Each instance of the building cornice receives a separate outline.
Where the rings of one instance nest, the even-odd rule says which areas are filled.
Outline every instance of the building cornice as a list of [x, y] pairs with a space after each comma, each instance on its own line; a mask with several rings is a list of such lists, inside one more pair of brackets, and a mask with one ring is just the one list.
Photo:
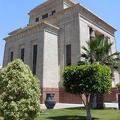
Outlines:
[[50, 28], [53, 30], [57, 30], [58, 32], [59, 28], [53, 25], [51, 25], [51, 24], [44, 21], [40, 22], [38, 22], [32, 25], [22, 28], [16, 30], [8, 34], [11, 35], [3, 39], [5, 40], [9, 40], [10, 38], [14, 38], [16, 36], [22, 36], [20, 35], [25, 34], [26, 30], [27, 31], [33, 30], [34, 33], [35, 30], [34, 29], [38, 28], [38, 27], [42, 29], [43, 27], [43, 29]]
[[54, 15], [46, 19], [47, 20], [44, 20], [48, 22], [53, 20], [56, 19], [54, 18], [59, 19], [60, 16], [62, 15], [64, 18], [66, 16], [67, 18], [69, 13], [72, 17], [71, 13], [72, 14], [77, 13], [77, 14], [81, 14], [79, 15], [81, 16], [87, 20], [90, 20], [88, 21], [95, 24], [93, 25], [95, 25], [100, 28], [101, 28], [110, 34], [114, 36], [114, 32], [117, 30], [112, 26], [96, 15], [89, 10], [84, 7], [78, 3], [79, 4], [76, 4], [66, 9], [60, 11]]
[[78, 3], [76, 6], [78, 6], [80, 9], [82, 7], [85, 11], [87, 15], [87, 13], [91, 15], [93, 16], [91, 17], [95, 17], [99, 20], [105, 24], [109, 26], [116, 31], [116, 28], [115, 28], [109, 24], [104, 20], [98, 16], [94, 13], [92, 12], [88, 9], [82, 5]]

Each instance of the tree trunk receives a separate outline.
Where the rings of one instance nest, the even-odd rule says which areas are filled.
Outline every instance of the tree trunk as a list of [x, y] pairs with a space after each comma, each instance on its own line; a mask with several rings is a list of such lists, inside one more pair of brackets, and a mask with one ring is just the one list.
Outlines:
[[92, 120], [91, 117], [90, 109], [89, 96], [86, 96], [86, 120]]
[[104, 109], [105, 108], [104, 101], [104, 94], [97, 94], [97, 96], [96, 100], [97, 104], [96, 108], [99, 109]]

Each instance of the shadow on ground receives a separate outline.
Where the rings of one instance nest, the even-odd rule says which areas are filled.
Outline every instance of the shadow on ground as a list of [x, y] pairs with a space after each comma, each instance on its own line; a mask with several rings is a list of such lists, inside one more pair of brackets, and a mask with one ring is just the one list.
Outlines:
[[[51, 116], [53, 117], [48, 117], [49, 120], [86, 120], [86, 117], [84, 116]], [[92, 118], [92, 120], [97, 120], [99, 118]]]

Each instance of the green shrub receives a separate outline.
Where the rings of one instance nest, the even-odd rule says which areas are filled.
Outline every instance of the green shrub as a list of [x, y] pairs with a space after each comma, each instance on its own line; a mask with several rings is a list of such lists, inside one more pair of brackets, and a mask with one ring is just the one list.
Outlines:
[[2, 87], [0, 87], [1, 94], [0, 97], [0, 113], [4, 119], [5, 120], [35, 120], [40, 113], [41, 109], [40, 108], [40, 97], [39, 80], [35, 77], [34, 77], [29, 67], [22, 62], [21, 60], [17, 59], [15, 60], [7, 65], [8, 66], [2, 69], [0, 75], [1, 73], [0, 82]]

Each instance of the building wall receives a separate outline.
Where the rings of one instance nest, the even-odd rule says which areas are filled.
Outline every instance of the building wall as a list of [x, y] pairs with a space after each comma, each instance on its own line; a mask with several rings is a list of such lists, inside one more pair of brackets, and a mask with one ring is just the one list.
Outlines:
[[63, 83], [62, 72], [64, 68], [66, 65], [66, 45], [69, 45], [70, 43], [71, 47], [71, 61], [72, 65], [76, 65], [79, 60], [80, 55], [79, 46], [80, 43], [79, 38], [79, 34], [78, 29], [79, 31], [78, 22], [79, 24], [78, 19], [74, 18], [76, 19], [70, 18], [69, 21], [65, 21], [65, 22], [59, 25], [58, 25], [60, 29], [59, 36], [59, 40], [58, 49], [59, 57], [58, 55], [59, 59], [59, 77], [60, 81], [59, 86], [62, 87], [63, 87]]
[[46, 88], [58, 88], [58, 36], [53, 33], [52, 33], [49, 31], [45, 31], [44, 34], [44, 48], [43, 52], [44, 50], [43, 57], [43, 84], [42, 86]]
[[[24, 63], [30, 66], [31, 70], [33, 70], [33, 45], [37, 44], [37, 59], [36, 70], [36, 74], [38, 77], [40, 81], [41, 87], [43, 87], [43, 84], [46, 86], [44, 87], [48, 87], [48, 84], [45, 84], [45, 83], [49, 82], [46, 80], [50, 79], [48, 80], [52, 81], [51, 86], [49, 84], [49, 87], [58, 87], [58, 45], [57, 34], [52, 31], [51, 33], [47, 32], [47, 29], [46, 26], [41, 25], [41, 27], [37, 26], [36, 28], [30, 29], [26, 31], [25, 30], [23, 35], [22, 33], [16, 35], [12, 37], [8, 40], [6, 40], [5, 54], [4, 57], [4, 66], [6, 66], [9, 61], [10, 63], [10, 52], [12, 51], [14, 52], [13, 59], [17, 59], [20, 58], [20, 49], [24, 47], [25, 51], [24, 59]], [[44, 84], [43, 81], [43, 79], [45, 79]], [[55, 80], [57, 82], [52, 82]], [[46, 66], [44, 65], [45, 63], [46, 65]], [[45, 30], [46, 28], [46, 31], [43, 30]], [[47, 76], [48, 74], [48, 78]], [[51, 74], [52, 73], [54, 74]]]

